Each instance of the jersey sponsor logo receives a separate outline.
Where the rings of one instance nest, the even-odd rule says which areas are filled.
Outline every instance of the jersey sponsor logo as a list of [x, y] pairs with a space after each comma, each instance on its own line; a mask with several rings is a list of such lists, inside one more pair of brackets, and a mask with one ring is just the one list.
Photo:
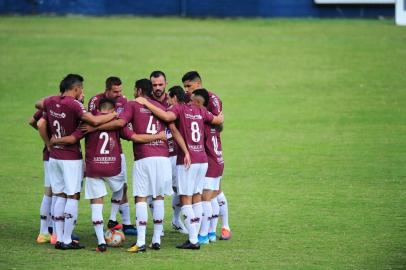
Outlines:
[[93, 160], [95, 162], [103, 164], [115, 162], [116, 161], [116, 157], [94, 157]]
[[52, 110], [50, 110], [50, 115], [56, 118], [65, 118], [66, 116], [66, 114], [64, 112], [60, 113], [55, 112]]
[[200, 115], [194, 115], [186, 113], [185, 114], [185, 118], [187, 118], [193, 120], [199, 120], [204, 118], [199, 114]]
[[146, 113], [150, 114], [152, 112], [150, 110], [144, 107], [141, 107], [139, 111], [142, 113]]
[[193, 151], [197, 152], [201, 152], [205, 150], [204, 149], [202, 145], [188, 145], [188, 148]]

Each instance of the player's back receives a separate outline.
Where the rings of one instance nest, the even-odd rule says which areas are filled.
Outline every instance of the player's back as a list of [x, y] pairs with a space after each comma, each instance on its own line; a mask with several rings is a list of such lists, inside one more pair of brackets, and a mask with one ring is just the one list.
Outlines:
[[119, 174], [121, 170], [121, 159], [120, 155], [121, 153], [119, 145], [120, 136], [119, 135], [119, 131], [115, 130], [113, 131], [98, 131], [88, 134], [85, 139], [86, 151], [86, 176], [94, 178], [101, 177], [109, 177], [114, 176]]
[[[77, 129], [79, 125], [81, 117], [86, 111], [82, 103], [70, 96], [52, 96], [44, 100], [44, 111], [45, 117], [48, 123], [48, 127], [51, 134], [49, 135], [59, 138], [65, 136], [74, 135], [79, 132]], [[69, 160], [82, 159], [79, 140], [76, 144], [70, 145], [59, 145], [54, 147], [49, 156], [56, 159]]]
[[[205, 122], [209, 122], [213, 120], [213, 115], [204, 108], [199, 107], [195, 105], [191, 104], [180, 103], [172, 107], [170, 111], [174, 112], [177, 117], [176, 125], [184, 140], [188, 148], [192, 163], [207, 163], [207, 158], [204, 146], [204, 132]], [[183, 159], [184, 157], [183, 152], [179, 151], [177, 163], [179, 164], [183, 164]]]
[[[165, 130], [166, 124], [161, 120], [151, 113], [151, 111], [144, 106], [134, 101], [131, 101], [126, 105], [131, 108], [132, 115], [131, 119], [132, 119], [131, 123], [133, 130], [136, 134], [156, 134], [160, 132]], [[152, 142], [146, 143], [133, 143], [134, 151], [136, 160], [148, 157], [160, 156], [169, 157], [168, 146], [167, 141], [157, 140]], [[152, 103], [165, 111], [165, 108], [159, 103], [151, 99], [147, 99]]]

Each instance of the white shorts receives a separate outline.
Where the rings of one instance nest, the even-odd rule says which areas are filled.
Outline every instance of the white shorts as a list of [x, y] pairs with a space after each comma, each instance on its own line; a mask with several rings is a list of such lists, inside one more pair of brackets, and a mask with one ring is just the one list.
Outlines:
[[192, 164], [190, 168], [186, 169], [184, 165], [177, 165], [178, 193], [180, 195], [184, 195], [191, 196], [198, 193], [202, 194], [204, 183], [204, 181], [208, 166], [208, 163], [195, 163], [197, 164]]
[[107, 192], [105, 184], [106, 181], [109, 185], [112, 192], [116, 192], [123, 188], [125, 181], [124, 174], [122, 170], [121, 173], [118, 175], [110, 177], [96, 178], [86, 177], [85, 192], [85, 198], [88, 199], [94, 199], [103, 197], [107, 195]]
[[172, 195], [172, 177], [171, 166], [169, 158], [165, 157], [148, 157], [135, 161], [133, 167], [133, 196], [144, 197], [152, 196], [154, 199], [158, 196]]
[[177, 181], [176, 174], [177, 170], [176, 168], [177, 156], [170, 156], [169, 158], [171, 163], [172, 173], [172, 185], [173, 187], [177, 187]]
[[51, 186], [53, 193], [64, 193], [68, 195], [73, 195], [81, 191], [81, 187], [83, 175], [83, 160], [61, 160], [50, 158], [49, 161], [49, 174], [50, 178]]
[[45, 161], [43, 162], [44, 164], [44, 187], [51, 187], [50, 177], [49, 166], [49, 161]]
[[204, 184], [204, 190], [209, 190], [218, 191], [220, 187], [220, 183], [221, 177], [211, 178], [213, 177], [205, 177]]
[[126, 162], [125, 155], [123, 154], [121, 154], [121, 170], [120, 175], [123, 174], [124, 176], [124, 182], [127, 183], [127, 171]]

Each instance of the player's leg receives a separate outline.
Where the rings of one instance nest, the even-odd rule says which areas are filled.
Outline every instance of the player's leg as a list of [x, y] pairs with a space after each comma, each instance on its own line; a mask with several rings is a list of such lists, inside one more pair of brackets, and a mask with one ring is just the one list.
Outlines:
[[202, 197], [203, 213], [202, 222], [199, 234], [199, 243], [202, 244], [208, 244], [209, 242], [209, 238], [208, 234], [211, 221], [213, 215], [212, 210], [211, 200], [213, 196], [213, 191], [214, 187], [213, 187], [215, 179], [213, 178], [205, 177], [205, 179], [204, 188]]
[[219, 193], [217, 196], [217, 200], [220, 208], [220, 213], [222, 225], [222, 234], [220, 238], [220, 240], [227, 240], [231, 238], [231, 232], [228, 221], [228, 202], [226, 197], [223, 191], [220, 188]]
[[57, 197], [53, 192], [52, 195], [51, 211], [52, 229], [52, 233], [50, 243], [53, 245], [55, 245], [57, 241], [56, 229], [55, 222], [55, 213], [54, 208], [55, 210], [55, 205], [57, 198]]
[[156, 250], [160, 250], [161, 241], [161, 237], [163, 232], [164, 210], [164, 197], [167, 196], [172, 195], [172, 171], [171, 164], [169, 158], [165, 157], [153, 157], [155, 158], [150, 158], [151, 164], [149, 172], [148, 171], [149, 177], [151, 190], [151, 194], [153, 198], [153, 217], [154, 229], [151, 247]]
[[145, 241], [148, 216], [147, 196], [149, 195], [149, 185], [148, 176], [145, 172], [145, 168], [147, 167], [146, 163], [145, 158], [135, 161], [133, 167], [133, 195], [135, 200], [136, 216], [137, 240], [127, 251], [133, 253], [141, 253], [146, 251]]
[[40, 232], [37, 238], [37, 243], [46, 243], [50, 242], [51, 238], [51, 236], [48, 228], [50, 223], [51, 224], [52, 224], [51, 215], [52, 197], [52, 193], [50, 185], [49, 174], [49, 161], [45, 161], [43, 162], [44, 166], [44, 193], [41, 204], [40, 209]]
[[161, 237], [163, 230], [164, 210], [164, 197], [162, 196], [157, 196], [153, 201], [153, 209], [154, 207], [153, 216], [153, 220], [154, 228], [152, 240], [151, 248], [158, 250], [160, 249], [161, 241]]
[[203, 211], [202, 196], [205, 176], [207, 171], [208, 165], [207, 163], [200, 163], [198, 164], [194, 164], [196, 167], [193, 179], [194, 181], [194, 188], [192, 201], [193, 203], [193, 208], [197, 222], [196, 223], [196, 229], [199, 233], [201, 226], [203, 214]]
[[124, 185], [123, 195], [120, 202], [119, 209], [122, 218], [123, 230], [124, 234], [129, 235], [136, 235], [137, 233], [136, 229], [135, 228], [131, 223], [130, 213], [130, 209], [128, 201], [127, 190], [127, 168], [125, 156], [124, 154], [121, 154], [121, 172], [120, 174], [124, 179], [125, 184]]
[[49, 162], [49, 168], [51, 187], [54, 193], [55, 198], [55, 202], [53, 210], [54, 222], [56, 238], [55, 249], [61, 249], [61, 244], [63, 240], [64, 224], [65, 219], [64, 215], [64, 211], [66, 203], [66, 194], [63, 193], [64, 189], [64, 183], [62, 170], [62, 166], [60, 160], [57, 160], [50, 157]]
[[212, 207], [212, 217], [210, 221], [209, 231], [208, 233], [209, 241], [211, 242], [215, 242], [216, 240], [216, 232], [219, 214], [219, 209], [220, 211], [219, 205], [217, 199], [217, 195], [219, 191], [220, 181], [221, 177], [214, 178], [214, 180], [215, 180], [213, 184], [214, 191], [212, 193], [211, 205]]
[[178, 187], [178, 192], [180, 196], [181, 208], [181, 213], [185, 218], [184, 223], [188, 231], [188, 240], [182, 244], [177, 246], [177, 248], [184, 249], [200, 249], [197, 236], [198, 236], [197, 227], [196, 223], [199, 221], [196, 219], [192, 204], [192, 199], [194, 191], [194, 182], [193, 180], [196, 175], [196, 164], [192, 164], [190, 168], [186, 169], [184, 165], [178, 165], [177, 168]]
[[90, 200], [90, 203], [92, 214], [91, 218], [96, 235], [98, 244], [96, 251], [101, 252], [106, 251], [107, 247], [104, 237], [104, 232], [103, 228], [104, 224], [103, 215], [103, 197], [108, 194], [103, 179], [99, 178], [94, 178], [86, 177], [85, 184], [85, 198]]
[[63, 167], [64, 185], [65, 185], [64, 192], [67, 196], [67, 198], [64, 212], [65, 218], [64, 230], [63, 235], [63, 242], [62, 249], [80, 249], [84, 247], [75, 242], [72, 241], [72, 233], [74, 229], [78, 215], [78, 207], [80, 198], [81, 184], [83, 176], [83, 164], [82, 160], [62, 160]]

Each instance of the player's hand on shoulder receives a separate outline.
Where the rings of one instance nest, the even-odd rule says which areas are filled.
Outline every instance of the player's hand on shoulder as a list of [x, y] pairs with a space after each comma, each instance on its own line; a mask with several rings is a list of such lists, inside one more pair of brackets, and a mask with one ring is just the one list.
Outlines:
[[135, 100], [136, 102], [142, 105], [145, 105], [147, 101], [144, 97], [137, 97]]
[[79, 127], [80, 130], [85, 134], [90, 133], [96, 131], [96, 128], [86, 123], [82, 123]]

